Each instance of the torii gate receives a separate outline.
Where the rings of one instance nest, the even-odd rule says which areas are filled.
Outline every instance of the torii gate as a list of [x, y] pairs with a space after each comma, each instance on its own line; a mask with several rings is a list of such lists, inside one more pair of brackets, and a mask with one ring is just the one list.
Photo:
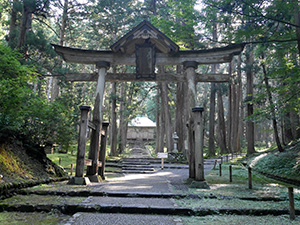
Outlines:
[[[89, 158], [93, 161], [92, 166], [88, 166], [87, 177], [93, 177], [97, 176], [98, 158], [99, 150], [101, 125], [103, 121], [103, 112], [102, 108], [104, 96], [105, 82], [118, 81], [151, 81], [160, 82], [164, 81], [169, 82], [188, 82], [188, 93], [189, 99], [188, 106], [190, 111], [189, 120], [189, 136], [192, 134], [193, 115], [192, 111], [197, 112], [201, 112], [202, 108], [197, 107], [197, 101], [196, 86], [197, 82], [229, 82], [231, 74], [196, 74], [196, 70], [199, 64], [213, 64], [230, 63], [235, 55], [239, 55], [242, 51], [245, 45], [231, 45], [226, 47], [203, 50], [180, 51], [178, 46], [165, 35], [147, 21], [143, 21], [115, 43], [111, 47], [111, 51], [86, 50], [60, 46], [52, 44], [59, 55], [67, 62], [85, 64], [95, 64], [99, 73], [87, 74], [69, 74], [65, 75], [66, 81], [97, 81], [96, 97], [93, 115], [93, 122], [96, 126], [96, 129], [92, 131], [91, 146], [89, 154]], [[188, 151], [189, 159], [189, 177], [198, 181], [204, 181], [203, 144], [199, 138], [200, 142], [192, 144], [190, 140]], [[156, 74], [155, 65], [161, 66], [168, 65], [184, 65], [184, 73], [176, 74], [169, 74], [164, 72]], [[136, 73], [106, 73], [111, 65], [131, 65], [136, 66]], [[199, 127], [194, 130], [198, 130], [198, 134], [203, 135]], [[201, 117], [196, 116], [197, 120], [201, 122]]]

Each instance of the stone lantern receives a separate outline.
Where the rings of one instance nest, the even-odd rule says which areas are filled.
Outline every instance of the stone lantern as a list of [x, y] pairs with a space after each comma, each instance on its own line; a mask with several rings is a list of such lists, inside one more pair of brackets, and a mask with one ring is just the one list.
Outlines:
[[174, 132], [173, 138], [174, 142], [174, 146], [173, 153], [178, 153], [177, 145], [179, 137], [178, 136], [176, 132]]

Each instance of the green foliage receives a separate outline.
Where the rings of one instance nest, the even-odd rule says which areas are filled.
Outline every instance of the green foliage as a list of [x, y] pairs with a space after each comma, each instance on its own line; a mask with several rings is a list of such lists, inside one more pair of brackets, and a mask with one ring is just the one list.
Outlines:
[[261, 154], [253, 157], [251, 161], [251, 166], [255, 170], [261, 171], [280, 176], [284, 177], [288, 177], [294, 179], [298, 179], [300, 172], [299, 160], [300, 150], [300, 146], [299, 141], [297, 144], [287, 147], [284, 152], [281, 153], [276, 150]]
[[36, 93], [30, 87], [39, 81], [35, 77], [34, 69], [23, 65], [17, 60], [21, 56], [17, 53], [13, 52], [10, 48], [0, 44], [0, 93], [1, 97], [0, 102], [0, 138], [3, 139], [8, 137], [11, 135], [21, 135], [25, 136], [32, 142], [38, 144], [44, 144], [47, 142], [56, 142], [67, 146], [71, 140], [69, 122], [67, 117], [68, 113], [63, 105], [58, 103], [49, 103], [45, 100], [38, 97]]

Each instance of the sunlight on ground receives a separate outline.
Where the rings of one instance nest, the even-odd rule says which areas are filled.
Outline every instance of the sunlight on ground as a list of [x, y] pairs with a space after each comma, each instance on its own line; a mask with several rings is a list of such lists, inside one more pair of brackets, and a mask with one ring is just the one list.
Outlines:
[[250, 167], [254, 167], [257, 162], [261, 159], [268, 155], [269, 154], [266, 153], [262, 154], [257, 157], [251, 162]]

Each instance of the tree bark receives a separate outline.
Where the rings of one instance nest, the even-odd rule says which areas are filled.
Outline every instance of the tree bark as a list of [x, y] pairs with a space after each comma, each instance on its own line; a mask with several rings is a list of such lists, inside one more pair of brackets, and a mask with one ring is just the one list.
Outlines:
[[222, 94], [220, 84], [217, 84], [217, 99], [218, 117], [218, 127], [219, 127], [218, 131], [219, 135], [218, 135], [220, 151], [221, 154], [224, 154], [228, 152], [226, 141], [226, 131], [224, 115], [224, 108]]
[[[215, 83], [211, 83], [210, 103], [209, 123], [209, 156], [215, 156], [215, 98], [216, 92]], [[214, 65], [213, 66], [214, 68]]]
[[117, 128], [116, 103], [116, 99], [117, 93], [116, 89], [117, 83], [115, 82], [112, 83], [111, 98], [111, 125], [110, 138], [111, 154], [112, 156], [116, 156], [117, 154]]
[[264, 62], [264, 53], [262, 53], [262, 58], [263, 62], [262, 65], [264, 77], [264, 81], [266, 86], [266, 89], [270, 106], [271, 106], [272, 120], [273, 127], [275, 140], [276, 142], [277, 147], [280, 152], [283, 152], [284, 150], [281, 145], [279, 137], [277, 123], [275, 111], [274, 104], [273, 102], [271, 90], [268, 79], [267, 74], [266, 68]]
[[[68, 12], [69, 2], [70, 1], [66, 0], [64, 2], [62, 20], [60, 30], [60, 34], [59, 45], [63, 46], [65, 44], [65, 40], [66, 26], [68, 18]], [[54, 102], [57, 98], [59, 95], [59, 80], [57, 77], [53, 77], [52, 83], [51, 96], [51, 102]], [[63, 62], [61, 58], [59, 59], [60, 61], [59, 63], [62, 67]]]
[[[164, 146], [165, 128], [165, 111], [164, 113], [165, 107], [162, 107], [162, 102], [160, 102], [160, 106], [159, 121], [160, 122], [159, 125], [158, 130], [159, 128], [159, 133], [160, 135], [158, 137], [158, 152], [164, 152]], [[159, 83], [159, 99], [162, 100], [162, 83]]]
[[241, 63], [242, 63], [241, 59], [241, 55], [238, 56], [237, 71], [237, 76], [238, 74], [237, 80], [238, 84], [237, 91], [238, 100], [237, 102], [238, 106], [237, 106], [239, 111], [238, 116], [239, 116], [238, 118], [239, 122], [238, 123], [237, 142], [237, 151], [240, 152], [241, 152], [241, 142], [243, 135], [244, 128], [243, 123], [243, 102], [243, 97], [242, 80], [242, 76]]
[[300, 15], [299, 8], [298, 6], [294, 7], [296, 8], [298, 12], [296, 12], [294, 17], [295, 19], [295, 24], [299, 27], [296, 27], [297, 44], [298, 50], [298, 58], [300, 58]]
[[165, 129], [167, 150], [168, 152], [172, 152], [173, 147], [172, 130], [172, 126], [171, 119], [169, 102], [168, 91], [168, 86], [166, 82], [162, 82], [162, 93], [161, 91], [162, 99], [162, 108], [164, 108], [164, 109]]
[[12, 48], [16, 47], [13, 45], [15, 44], [14, 41], [16, 38], [17, 19], [17, 8], [16, 10], [17, 4], [20, 2], [17, 0], [13, 0], [13, 6], [12, 4], [11, 14], [9, 30], [9, 37], [8, 42], [10, 47]]
[[125, 116], [125, 111], [126, 93], [126, 88], [127, 84], [124, 82], [119, 85], [121, 85], [120, 90], [121, 95], [120, 110], [119, 115], [120, 113], [120, 118], [119, 135], [119, 142], [118, 151], [120, 154], [123, 153], [126, 147], [126, 142], [127, 138], [126, 131], [126, 126], [127, 122]]
[[32, 21], [32, 13], [35, 11], [28, 5], [27, 4], [25, 0], [23, 3], [22, 16], [20, 24], [19, 35], [17, 47], [21, 53], [25, 53], [26, 51], [25, 47], [26, 37], [27, 32], [31, 29]]
[[[252, 101], [253, 97], [253, 67], [254, 59], [252, 47], [248, 46], [247, 48], [246, 59], [246, 67], [247, 87], [247, 101], [248, 99], [247, 108], [247, 116], [249, 117], [253, 115], [253, 105]], [[255, 153], [254, 144], [254, 122], [253, 122], [249, 120], [247, 122], [247, 155], [249, 155]]]
[[[184, 152], [185, 154], [185, 148], [184, 141], [186, 138], [186, 123], [187, 121], [185, 101], [185, 94], [186, 90], [185, 88], [186, 86], [184, 82], [177, 82], [176, 99], [176, 122], [175, 129], [176, 127], [176, 132], [179, 138], [178, 141], [178, 151], [180, 152]], [[177, 73], [181, 73], [181, 67], [179, 66], [177, 66]]]

